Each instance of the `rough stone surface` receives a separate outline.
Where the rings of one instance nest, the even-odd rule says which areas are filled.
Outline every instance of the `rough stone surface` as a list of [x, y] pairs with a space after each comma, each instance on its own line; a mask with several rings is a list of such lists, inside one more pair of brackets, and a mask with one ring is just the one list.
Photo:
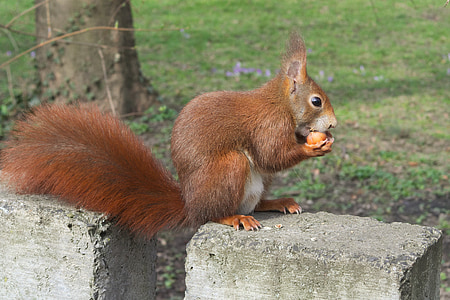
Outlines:
[[156, 259], [156, 240], [135, 237], [127, 231], [115, 226], [101, 214], [80, 210], [47, 197], [15, 195], [0, 187], [0, 299], [154, 299], [156, 283], [155, 263]]
[[189, 243], [187, 250], [186, 271], [186, 299], [379, 299], [439, 299], [439, 274], [442, 251], [442, 233], [433, 228], [401, 223], [386, 224], [373, 219], [350, 216], [339, 216], [327, 213], [287, 215], [271, 213], [262, 213], [254, 215], [266, 227], [256, 232], [235, 231], [230, 227], [212, 223], [202, 226]]

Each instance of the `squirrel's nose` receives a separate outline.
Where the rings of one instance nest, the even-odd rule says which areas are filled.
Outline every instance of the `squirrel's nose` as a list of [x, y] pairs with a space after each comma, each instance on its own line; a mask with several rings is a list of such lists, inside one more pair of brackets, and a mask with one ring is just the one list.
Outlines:
[[329, 125], [328, 129], [335, 128], [337, 125], [337, 121], [335, 117], [331, 120], [331, 121]]

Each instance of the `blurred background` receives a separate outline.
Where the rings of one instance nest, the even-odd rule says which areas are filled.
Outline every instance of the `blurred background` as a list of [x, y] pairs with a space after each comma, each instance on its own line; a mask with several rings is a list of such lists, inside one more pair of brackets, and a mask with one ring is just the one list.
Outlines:
[[[308, 51], [308, 73], [326, 91], [332, 102], [338, 121], [333, 152], [325, 157], [309, 160], [290, 170], [281, 173], [275, 182], [272, 191], [273, 197], [284, 196], [294, 197], [307, 212], [323, 211], [372, 217], [387, 222], [399, 221], [437, 227], [445, 233], [441, 278], [441, 299], [450, 299], [450, 34], [450, 7], [440, 0], [370, 1], [241, 1], [176, 0], [152, 1], [137, 0], [125, 1], [87, 0], [68, 5], [72, 1], [50, 0], [45, 1], [17, 0], [2, 3], [0, 15], [0, 139], [6, 139], [15, 119], [24, 111], [43, 102], [95, 101], [104, 108], [117, 114], [150, 146], [155, 154], [173, 171], [170, 161], [170, 132], [177, 114], [188, 101], [201, 93], [218, 90], [250, 90], [262, 85], [278, 72], [281, 56], [290, 31], [299, 31], [305, 40]], [[193, 232], [188, 230], [176, 233], [164, 232], [159, 235], [159, 299], [182, 299], [184, 295], [184, 246]], [[118, 29], [134, 27], [135, 31]]]

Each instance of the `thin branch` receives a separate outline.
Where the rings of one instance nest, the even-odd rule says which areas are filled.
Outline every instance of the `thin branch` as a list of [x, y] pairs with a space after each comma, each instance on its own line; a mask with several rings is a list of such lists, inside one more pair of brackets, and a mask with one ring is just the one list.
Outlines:
[[[69, 44], [75, 44], [80, 45], [89, 46], [97, 48], [100, 47], [104, 49], [112, 48], [119, 49], [132, 49], [136, 47], [133, 47], [113, 46], [99, 44], [74, 41], [66, 40], [63, 39], [56, 42], [61, 42]], [[6, 32], [4, 33], [8, 35], [10, 34], [10, 32], [34, 37], [39, 38], [45, 39], [47, 37], [43, 36], [20, 31], [10, 28], [8, 28], [4, 25], [0, 24], [0, 29], [2, 29]], [[15, 50], [18, 51], [18, 49]]]
[[61, 42], [69, 44], [74, 44], [84, 46], [99, 48], [106, 49], [112, 48], [117, 49], [124, 49], [131, 50], [136, 48], [137, 47], [132, 47], [116, 46], [112, 46], [100, 44], [91, 43], [74, 41], [64, 40], [65, 39], [57, 41], [57, 42]]
[[446, 7], [449, 3], [450, 0], [447, 0], [443, 7]]
[[[109, 20], [108, 24], [113, 25], [114, 25], [114, 22], [113, 22], [116, 16], [120, 10], [125, 4], [125, 3], [130, 2], [130, 0], [126, 0], [124, 1], [117, 6], [117, 7], [111, 16], [110, 20]], [[128, 4], [131, 6], [131, 3]]]
[[38, 37], [40, 37], [35, 34], [26, 32], [17, 30], [15, 29], [10, 28], [6, 25], [4, 25], [0, 24], [0, 28], [2, 28], [14, 33], [16, 33], [29, 36]]
[[132, 112], [130, 113], [122, 114], [121, 113], [120, 118], [132, 117], [145, 115], [144, 114], [144, 112]]
[[5, 25], [5, 28], [9, 28], [12, 24], [14, 22], [19, 18], [29, 12], [35, 9], [40, 6], [49, 2], [49, 0], [46, 0], [29, 8], [25, 10], [16, 16], [9, 22]]
[[101, 59], [101, 63], [104, 77], [105, 85], [105, 87], [107, 94], [108, 99], [111, 109], [113, 115], [117, 115], [116, 114], [115, 108], [113, 103], [109, 85], [108, 82], [108, 80], [107, 73], [102, 50], [99, 47], [98, 52]]
[[12, 38], [11, 32], [6, 29], [1, 28], [3, 29], [2, 30], [5, 34], [6, 35], [7, 35], [15, 51], [17, 52], [19, 51], [19, 47], [18, 47], [17, 43], [13, 37]]
[[47, 38], [51, 38], [52, 34], [51, 24], [50, 13], [50, 6], [48, 2], [47, 1], [46, 6], [47, 28]]
[[[28, 49], [5, 62], [0, 65], [0, 68], [4, 68], [7, 65], [11, 63], [21, 57], [39, 48], [57, 41], [73, 36], [85, 33], [90, 31], [105, 30], [109, 30], [129, 32], [134, 31], [142, 31], [151, 32], [162, 31], [165, 29], [145, 29], [123, 28], [119, 28], [104, 26], [99, 26], [95, 27], [91, 27], [59, 36], [43, 42], [35, 46]], [[181, 29], [170, 29], [169, 31], [177, 31]], [[1, 28], [5, 26], [0, 25]]]

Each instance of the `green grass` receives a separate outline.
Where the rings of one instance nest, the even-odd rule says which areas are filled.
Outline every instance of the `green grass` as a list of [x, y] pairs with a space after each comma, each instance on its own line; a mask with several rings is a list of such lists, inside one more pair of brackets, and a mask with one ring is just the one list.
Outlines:
[[[249, 89], [264, 82], [264, 78], [226, 78], [220, 77], [239, 60], [248, 67], [269, 69], [275, 71], [279, 65], [279, 55], [284, 45], [288, 32], [292, 29], [300, 29], [311, 51], [308, 58], [310, 75], [318, 78], [320, 70], [324, 71], [324, 85], [335, 101], [358, 102], [369, 100], [375, 96], [377, 100], [387, 95], [409, 94], [427, 89], [431, 82], [439, 79], [443, 88], [449, 62], [442, 63], [443, 56], [447, 55], [449, 40], [447, 36], [448, 12], [431, 1], [397, 3], [393, 1], [375, 3], [373, 8], [368, 1], [315, 2], [298, 3], [289, 1], [277, 4], [267, 1], [166, 1], [150, 4], [144, 1], [134, 1], [136, 27], [159, 29], [163, 31], [151, 33], [137, 33], [139, 51], [144, 72], [152, 78], [157, 88], [169, 91], [166, 95], [179, 96], [186, 101], [197, 94], [209, 89]], [[184, 28], [184, 33], [189, 34], [189, 39], [178, 30], [165, 30]], [[328, 85], [325, 79], [333, 75], [334, 81]], [[374, 76], [383, 76], [384, 80], [376, 81]], [[364, 76], [360, 71], [360, 66], [364, 66]], [[217, 69], [214, 77], [211, 69]]]

